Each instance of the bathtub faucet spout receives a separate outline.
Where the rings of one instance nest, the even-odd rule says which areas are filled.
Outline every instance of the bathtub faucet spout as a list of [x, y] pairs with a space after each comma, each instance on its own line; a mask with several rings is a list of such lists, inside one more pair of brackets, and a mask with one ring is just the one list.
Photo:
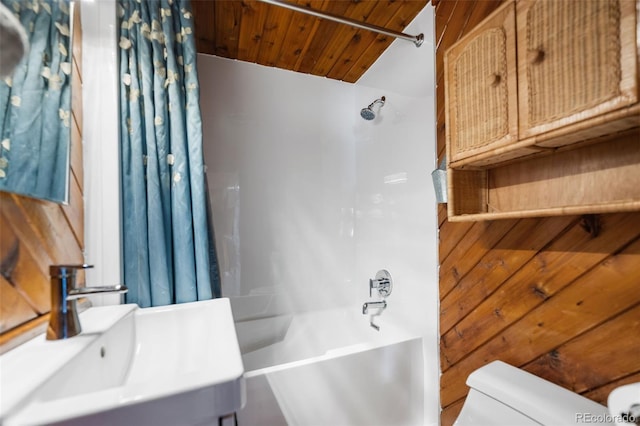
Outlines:
[[382, 301], [366, 302], [363, 304], [362, 313], [365, 315], [369, 313], [370, 308], [383, 310], [386, 309], [387, 305], [386, 301]]
[[374, 323], [374, 316], [371, 316], [370, 319], [370, 326], [376, 330], [376, 331], [380, 331], [380, 327]]
[[366, 302], [363, 304], [362, 313], [366, 315], [369, 313], [369, 309], [377, 309], [377, 312], [371, 313], [370, 316], [370, 326], [379, 332], [380, 327], [374, 323], [374, 319], [381, 314], [384, 309], [386, 309], [387, 305], [386, 301], [382, 300], [383, 301], [376, 301]]

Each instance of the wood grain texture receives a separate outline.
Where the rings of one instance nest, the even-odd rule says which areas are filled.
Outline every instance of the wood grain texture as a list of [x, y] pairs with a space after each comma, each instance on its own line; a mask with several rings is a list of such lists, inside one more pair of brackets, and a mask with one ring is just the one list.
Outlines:
[[[340, 55], [334, 66], [328, 75], [331, 78], [348, 81], [355, 81], [369, 68], [371, 59], [379, 56], [391, 43], [393, 39], [370, 31], [362, 30], [358, 30], [354, 35], [349, 45]], [[404, 1], [396, 2], [384, 1], [378, 3], [366, 18], [366, 22], [379, 22], [384, 23], [380, 26], [387, 28], [393, 27], [394, 22], [403, 21], [401, 15], [410, 11], [410, 2]], [[417, 2], [412, 5], [423, 7]]]
[[[456, 401], [467, 393], [465, 382], [467, 376], [476, 369], [495, 359], [499, 359], [516, 366], [522, 367], [546, 353], [554, 350], [581, 334], [598, 328], [612, 318], [640, 304], [640, 298], [636, 286], [638, 270], [637, 266], [640, 254], [640, 241], [636, 241], [619, 253], [611, 256], [567, 287], [497, 335], [485, 342], [475, 350], [443, 372], [441, 379], [441, 401], [444, 406]], [[631, 340], [630, 344], [638, 346], [640, 337], [626, 334], [617, 337]], [[587, 362], [581, 365], [586, 369], [598, 369], [598, 365], [591, 365]], [[637, 372], [640, 368], [634, 358], [635, 370], [625, 372], [629, 374]], [[615, 339], [607, 330], [600, 330], [604, 334]], [[619, 377], [611, 377], [613, 381]]]
[[[311, 16], [252, 0], [192, 0], [195, 25], [196, 48], [198, 52], [216, 55], [350, 82], [356, 82], [395, 39], [366, 30], [360, 30], [350, 26]], [[396, 31], [402, 31], [429, 2], [425, 0], [286, 0], [291, 3]]]
[[[285, 68], [291, 64], [298, 65], [301, 55], [305, 52], [305, 48], [309, 46], [309, 41], [313, 36], [319, 24], [319, 19], [309, 15], [298, 13], [293, 13], [287, 30], [284, 36], [284, 40], [291, 40], [290, 42], [281, 46], [275, 66], [281, 68]], [[307, 4], [312, 8], [322, 10], [324, 1], [308, 1]]]
[[[574, 280], [603, 261], [611, 253], [618, 251], [632, 240], [640, 236], [640, 221], [631, 214], [614, 214], [601, 217], [600, 233], [596, 238], [585, 230], [585, 223], [581, 220], [573, 220], [569, 229], [560, 235], [548, 246], [538, 252], [533, 258], [501, 284], [490, 298], [470, 297], [468, 303], [478, 303], [465, 317], [456, 312], [456, 317], [460, 317], [451, 331], [443, 332], [441, 326], [441, 352], [447, 366], [455, 364], [461, 357], [475, 349], [481, 343], [500, 333], [506, 327], [549, 299]], [[621, 234], [620, 229], [628, 231]], [[474, 339], [465, 338], [474, 335]]]
[[449, 182], [451, 199], [449, 203], [450, 220], [479, 220], [515, 217], [546, 216], [640, 210], [640, 175], [637, 171], [640, 163], [640, 127], [599, 139], [594, 143], [584, 143], [579, 147], [552, 150], [541, 156], [492, 168], [486, 171], [486, 179], [479, 178], [469, 179], [464, 176], [480, 176], [480, 172], [452, 169]]
[[[215, 28], [216, 16], [215, 11], [216, 5], [216, 1], [192, 1], [193, 16], [194, 22], [196, 47], [198, 52], [214, 55], [216, 54], [216, 33]], [[251, 39], [256, 35], [247, 29], [247, 33], [245, 39]], [[259, 45], [259, 38], [257, 41], [258, 46], [255, 50], [256, 55]]]
[[640, 382], [640, 373], [636, 373], [624, 377], [618, 380], [613, 381], [589, 391], [583, 394], [584, 396], [597, 402], [604, 405], [607, 405], [607, 400], [609, 395], [612, 391], [618, 387], [623, 386], [629, 384]]
[[[613, 380], [624, 378], [629, 372], [637, 368], [638, 360], [638, 347], [633, 339], [617, 339], [616, 336], [631, 335], [640, 335], [640, 305], [637, 305], [600, 325], [597, 329], [593, 329], [563, 344], [539, 357], [525, 366], [528, 371], [578, 393], [599, 387]], [[583, 365], [590, 365], [587, 370]]]
[[[572, 390], [605, 405], [609, 393], [616, 387], [640, 380], [638, 314], [640, 303], [637, 284], [640, 280], [640, 213], [622, 213], [582, 216], [553, 217], [545, 219], [514, 219], [472, 223], [452, 222], [442, 216], [443, 208], [439, 208], [441, 327], [441, 357], [443, 373], [441, 380], [441, 425], [451, 425], [459, 413], [468, 390], [465, 382], [470, 372], [498, 358]], [[478, 5], [484, 4], [487, 17], [496, 6], [482, 2], [440, 0], [436, 8], [436, 33], [438, 38], [437, 101], [437, 147], [440, 158], [444, 153], [444, 82], [442, 68], [444, 50], [471, 29], [466, 25], [481, 18]], [[606, 145], [624, 144], [623, 135], [602, 143]], [[571, 134], [556, 138], [560, 142]], [[620, 352], [613, 352], [620, 343]], [[606, 191], [606, 185], [596, 190]]]
[[458, 2], [455, 0], [444, 0], [435, 5], [436, 9], [435, 24], [435, 43], [436, 47], [439, 47], [443, 35]]
[[[315, 75], [324, 75], [329, 76], [329, 74], [343, 52], [348, 49], [349, 45], [359, 40], [354, 38], [357, 32], [356, 28], [346, 25], [338, 24], [335, 28], [325, 46], [319, 59], [311, 70], [311, 73]], [[372, 2], [361, 2], [357, 3], [350, 3], [343, 16], [354, 19], [361, 20], [370, 14], [376, 4]]]
[[[255, 61], [259, 52], [262, 37], [261, 35], [267, 16], [267, 9], [256, 7], [257, 1], [248, 1], [243, 3], [242, 14], [242, 28], [239, 34], [237, 59], [251, 62]], [[195, 24], [197, 29], [200, 22], [200, 18], [206, 15], [204, 14], [197, 15]], [[205, 28], [203, 34], [209, 34], [209, 30]], [[212, 43], [216, 38], [210, 36]], [[212, 17], [214, 16], [213, 12], [210, 12]], [[202, 52], [205, 53], [212, 53], [210, 52]], [[204, 7], [208, 7], [206, 4]]]
[[[518, 221], [497, 221], [493, 222], [476, 222], [456, 247], [455, 251], [451, 252], [447, 258], [440, 264], [440, 297], [443, 301], [446, 297], [464, 278], [478, 263], [488, 251], [516, 225]], [[441, 240], [445, 237], [446, 236], [441, 236]]]
[[462, 409], [464, 402], [464, 398], [458, 401], [449, 405], [442, 410], [441, 415], [441, 425], [449, 425], [453, 424], [460, 413]]
[[81, 191], [83, 191], [84, 181], [84, 167], [82, 158], [83, 144], [78, 123], [75, 118], [72, 120], [71, 131], [71, 142], [70, 165], [72, 171], [73, 177], [76, 181]]
[[640, 132], [633, 133], [609, 142], [590, 145], [583, 148], [560, 152], [530, 160], [492, 169], [488, 181], [488, 210], [497, 212], [515, 211], [599, 204], [610, 206], [616, 203], [636, 200], [640, 202], [640, 146], [639, 142]]
[[11, 329], [37, 317], [37, 315], [19, 291], [7, 281], [4, 277], [0, 276], [0, 331], [3, 333]]
[[2, 227], [2, 238], [0, 238], [0, 272], [3, 277], [20, 295], [24, 299], [34, 312], [41, 314], [48, 312], [50, 308], [49, 283], [45, 264], [40, 263], [42, 259], [30, 251], [29, 245], [23, 243], [4, 215], [0, 213], [0, 227]]
[[82, 43], [82, 30], [79, 17], [81, 4], [76, 2], [74, 6], [73, 47], [74, 64], [72, 79], [72, 133], [70, 161], [70, 197], [68, 206], [7, 193], [0, 193], [0, 277], [0, 354], [44, 331], [47, 323], [50, 306], [50, 280], [48, 270], [49, 265], [57, 263], [77, 263], [83, 261], [84, 231], [83, 171], [82, 160], [82, 77], [81, 73]]
[[[490, 249], [484, 250], [484, 255], [479, 260], [475, 267], [469, 271], [445, 297], [441, 298], [441, 321], [440, 325], [441, 333], [450, 331], [459, 339], [467, 340], [460, 328], [450, 329], [477, 307], [478, 302], [491, 296], [500, 285], [530, 260], [556, 236], [572, 223], [573, 218], [566, 217], [559, 220], [551, 219], [526, 219], [519, 221], [505, 233], [503, 238]], [[441, 342], [446, 349], [448, 341], [446, 333]], [[491, 314], [500, 317], [501, 311], [496, 308]], [[442, 350], [442, 354], [456, 355], [455, 351], [452, 353]], [[442, 360], [450, 360], [447, 356]]]
[[[215, 9], [214, 16], [212, 20], [215, 33], [215, 54], [220, 56], [236, 58], [238, 53], [238, 44], [242, 13], [243, 6], [243, 2], [233, 1], [214, 1]], [[196, 25], [196, 38], [202, 38], [199, 34]]]

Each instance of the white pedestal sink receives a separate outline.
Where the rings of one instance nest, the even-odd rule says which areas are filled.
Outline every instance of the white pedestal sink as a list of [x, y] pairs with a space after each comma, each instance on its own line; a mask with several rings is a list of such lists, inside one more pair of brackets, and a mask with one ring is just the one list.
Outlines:
[[244, 371], [228, 298], [154, 308], [139, 309], [137, 305], [122, 305], [92, 308], [80, 315], [83, 333], [67, 340], [48, 341], [41, 335], [0, 357], [0, 423], [4, 425], [66, 424], [173, 425], [191, 425], [216, 424], [218, 417], [238, 411], [245, 404]]

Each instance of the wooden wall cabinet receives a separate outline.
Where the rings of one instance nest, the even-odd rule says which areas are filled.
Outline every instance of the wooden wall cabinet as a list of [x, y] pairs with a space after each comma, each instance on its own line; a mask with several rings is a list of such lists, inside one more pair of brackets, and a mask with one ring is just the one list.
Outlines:
[[448, 214], [451, 221], [478, 220], [517, 217], [610, 212], [640, 209], [640, 103], [638, 99], [638, 18], [640, 2], [633, 0], [601, 0], [579, 1], [553, 0], [512, 0], [505, 3], [445, 53], [445, 102], [449, 192]]
[[466, 37], [450, 49], [445, 57], [445, 67], [449, 78], [446, 84], [448, 96], [447, 101], [448, 122], [446, 128], [454, 130], [448, 133], [450, 151], [447, 156], [453, 162], [474, 157], [478, 154], [494, 148], [505, 147], [518, 141], [516, 62], [515, 5], [510, 3], [492, 15]]

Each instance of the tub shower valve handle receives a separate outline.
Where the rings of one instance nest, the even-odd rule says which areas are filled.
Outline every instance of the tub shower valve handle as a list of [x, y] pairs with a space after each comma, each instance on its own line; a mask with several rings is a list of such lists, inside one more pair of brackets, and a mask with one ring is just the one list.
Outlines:
[[377, 272], [375, 278], [369, 280], [370, 297], [374, 296], [373, 295], [373, 289], [376, 288], [380, 297], [385, 298], [391, 294], [393, 287], [392, 278], [390, 274], [387, 270], [383, 269]]
[[[387, 270], [383, 269], [377, 272], [375, 278], [369, 280], [369, 289], [370, 297], [373, 297], [373, 292], [374, 288], [377, 290], [378, 294], [382, 300], [367, 302], [363, 304], [362, 313], [365, 315], [370, 313], [370, 326], [379, 332], [380, 327], [374, 323], [374, 319], [382, 313], [386, 309], [387, 305], [385, 298], [390, 295], [393, 287], [391, 275]], [[371, 313], [368, 311], [373, 308], [378, 312]]]

